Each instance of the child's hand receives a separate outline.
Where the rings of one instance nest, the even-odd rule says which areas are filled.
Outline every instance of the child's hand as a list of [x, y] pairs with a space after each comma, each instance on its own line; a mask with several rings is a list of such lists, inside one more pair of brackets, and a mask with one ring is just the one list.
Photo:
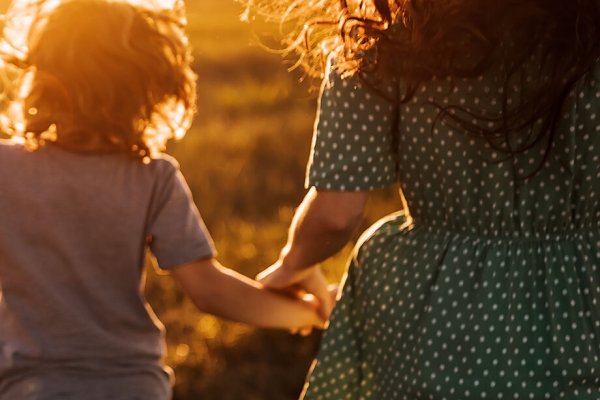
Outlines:
[[328, 320], [334, 304], [335, 293], [332, 297], [332, 291], [337, 291], [337, 286], [333, 289], [329, 287], [325, 278], [318, 265], [299, 271], [290, 271], [286, 268], [278, 261], [257, 276], [257, 280], [268, 288], [274, 289], [293, 294], [300, 297], [306, 294], [314, 296], [319, 312], [324, 320]]
[[[318, 313], [319, 317], [322, 317], [322, 312], [320, 308], [320, 303], [316, 300], [314, 296], [298, 290], [295, 290], [294, 294], [301, 297], [304, 301], [308, 301], [315, 309]], [[339, 286], [336, 284], [330, 284], [328, 288], [330, 299], [332, 306], [336, 304]], [[300, 328], [292, 329], [289, 331], [293, 334], [298, 334], [302, 336], [307, 336], [311, 334], [313, 330], [314, 326], [308, 326]], [[329, 323], [329, 315], [325, 315], [325, 321], [323, 326], [319, 326], [316, 328], [326, 329]]]
[[266, 288], [268, 290], [284, 296], [296, 302], [302, 308], [302, 312], [297, 312], [293, 313], [288, 316], [291, 320], [291, 328], [288, 330], [293, 334], [299, 334], [303, 336], [307, 336], [311, 334], [314, 328], [321, 329], [325, 329], [328, 323], [327, 319], [324, 318], [320, 310], [320, 305], [314, 296], [299, 290], [278, 290]]
[[318, 322], [317, 324], [313, 323], [308, 325], [299, 325], [296, 327], [289, 330], [293, 334], [298, 334], [302, 336], [307, 336], [311, 334], [314, 328], [321, 329], [325, 329], [328, 323], [327, 319], [323, 318], [322, 314], [320, 310], [318, 301], [316, 301], [315, 297], [309, 294], [303, 293], [298, 291], [294, 292], [288, 292], [289, 295], [293, 296], [300, 301], [306, 306], [310, 308], [315, 318], [316, 317]]

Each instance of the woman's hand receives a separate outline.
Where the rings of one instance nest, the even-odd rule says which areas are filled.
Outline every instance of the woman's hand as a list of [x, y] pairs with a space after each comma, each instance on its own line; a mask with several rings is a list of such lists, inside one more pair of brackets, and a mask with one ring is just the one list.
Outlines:
[[314, 296], [320, 315], [326, 320], [328, 319], [335, 303], [335, 297], [337, 293], [337, 285], [328, 285], [327, 281], [318, 265], [313, 266], [299, 271], [295, 271], [285, 267], [280, 260], [257, 275], [257, 280], [266, 287], [276, 290], [284, 291], [299, 297], [308, 294]]
[[297, 297], [308, 295], [314, 296], [319, 313], [328, 320], [335, 301], [337, 286], [329, 287], [318, 264], [338, 252], [348, 243], [361, 220], [369, 192], [344, 192], [319, 190], [313, 187], [308, 192], [294, 216], [288, 235], [287, 243], [281, 253], [279, 261], [258, 275], [257, 279], [267, 288], [282, 291]]
[[214, 258], [205, 258], [171, 268], [171, 274], [200, 310], [227, 319], [262, 327], [284, 329], [295, 331], [302, 331], [313, 327], [324, 328], [327, 320], [322, 314], [319, 304], [313, 296], [292, 295], [271, 289], [260, 283], [221, 265]]

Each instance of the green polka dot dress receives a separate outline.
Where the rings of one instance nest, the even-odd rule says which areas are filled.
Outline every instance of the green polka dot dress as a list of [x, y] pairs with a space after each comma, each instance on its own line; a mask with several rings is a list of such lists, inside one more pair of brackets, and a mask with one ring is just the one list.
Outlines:
[[[567, 99], [551, 151], [545, 161], [543, 143], [512, 159], [494, 150], [486, 141], [435, 120], [439, 110], [430, 104], [457, 105], [492, 115], [500, 110], [503, 90], [510, 90], [509, 103], [518, 101], [521, 85], [501, 87], [502, 66], [480, 78], [454, 81], [434, 80], [424, 85], [410, 103], [397, 108], [362, 84], [358, 78], [343, 79], [332, 73], [323, 84], [307, 184], [328, 191], [367, 191], [399, 183], [408, 208], [379, 222], [364, 235], [348, 270], [340, 299], [333, 313], [303, 395], [304, 400], [391, 400], [540, 399], [596, 400], [600, 398], [600, 67], [589, 80], [578, 85]], [[519, 80], [523, 82], [544, 78], [525, 74]], [[530, 179], [523, 178], [542, 164], [541, 170]], [[394, 98], [396, 87], [383, 88]]]

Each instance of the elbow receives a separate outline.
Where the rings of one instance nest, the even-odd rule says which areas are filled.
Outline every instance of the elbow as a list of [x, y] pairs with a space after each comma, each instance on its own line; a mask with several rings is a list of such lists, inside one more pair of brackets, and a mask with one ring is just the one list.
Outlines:
[[211, 259], [203, 259], [177, 267], [172, 270], [172, 274], [175, 279], [183, 291], [200, 311], [207, 313], [213, 313], [217, 305], [217, 299], [219, 292], [219, 284], [220, 272], [215, 260]]
[[192, 294], [188, 293], [189, 298], [197, 309], [199, 311], [203, 313], [213, 314], [213, 305], [211, 304], [211, 300], [210, 296], [206, 293], [196, 293]]
[[360, 222], [362, 221], [363, 213], [363, 209], [353, 209], [351, 210], [345, 210], [345, 212], [332, 212], [324, 216], [322, 223], [325, 229], [333, 233], [346, 233], [350, 234], [354, 232]]
[[353, 233], [362, 220], [368, 194], [364, 192], [338, 192], [316, 191], [313, 205], [319, 215], [323, 229], [336, 233]]

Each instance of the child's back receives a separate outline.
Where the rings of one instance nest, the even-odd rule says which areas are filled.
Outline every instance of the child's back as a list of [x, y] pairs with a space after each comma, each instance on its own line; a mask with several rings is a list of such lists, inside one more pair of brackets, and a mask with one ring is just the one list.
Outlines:
[[[156, 154], [166, 139], [189, 125], [195, 98], [194, 76], [190, 69], [187, 42], [177, 18], [171, 12], [157, 13], [124, 3], [93, 0], [61, 1], [55, 9], [46, 1], [9, 15], [9, 25], [24, 13], [33, 17], [26, 45], [16, 65], [22, 69], [24, 78], [17, 82], [16, 97], [2, 121], [5, 129], [26, 144], [0, 143], [0, 171], [2, 223], [0, 227], [0, 399], [107, 398], [165, 399], [170, 391], [170, 377], [160, 364], [163, 352], [162, 327], [153, 316], [142, 295], [145, 246], [150, 246], [163, 268], [212, 255], [213, 250], [175, 163]], [[176, 104], [183, 112], [178, 120], [171, 111]], [[7, 28], [5, 35], [18, 33]]]
[[[156, 394], [156, 385], [169, 388], [169, 379], [160, 366], [162, 351], [162, 326], [148, 311], [141, 288], [145, 247], [142, 232], [153, 238], [152, 248], [162, 267], [174, 266], [181, 262], [213, 255], [211, 245], [199, 228], [197, 216], [173, 161], [167, 158], [154, 160], [147, 165], [122, 154], [76, 154], [50, 144], [33, 153], [20, 146], [2, 142], [0, 146], [0, 209], [3, 213], [0, 228], [0, 272], [3, 299], [0, 303], [0, 344], [0, 398], [24, 398], [22, 391], [42, 390], [49, 396], [47, 384], [51, 382], [57, 391], [73, 387], [72, 382], [63, 382], [55, 377], [65, 371], [65, 379], [72, 379], [71, 371], [77, 370], [78, 379], [101, 374], [116, 376], [122, 371], [136, 394], [144, 387]], [[11, 388], [11, 378], [21, 378], [31, 376], [23, 385]], [[151, 399], [149, 394], [139, 398]]]

